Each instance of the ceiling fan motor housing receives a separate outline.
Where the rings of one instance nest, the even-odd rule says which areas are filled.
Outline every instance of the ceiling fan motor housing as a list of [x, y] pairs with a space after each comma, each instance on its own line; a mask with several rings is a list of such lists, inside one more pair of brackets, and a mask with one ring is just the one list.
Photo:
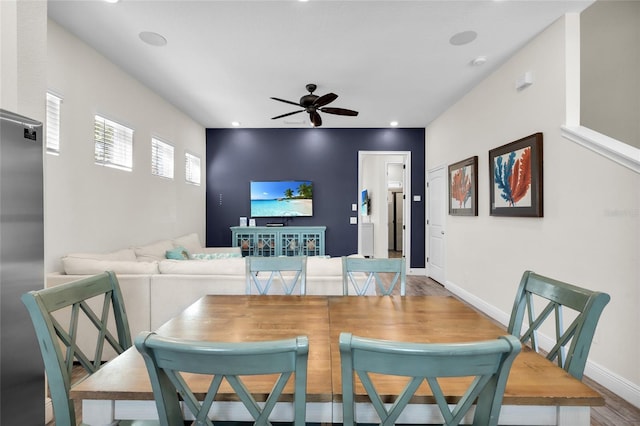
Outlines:
[[309, 94], [300, 98], [300, 105], [305, 108], [307, 108], [313, 105], [313, 104], [319, 96], [311, 94]]

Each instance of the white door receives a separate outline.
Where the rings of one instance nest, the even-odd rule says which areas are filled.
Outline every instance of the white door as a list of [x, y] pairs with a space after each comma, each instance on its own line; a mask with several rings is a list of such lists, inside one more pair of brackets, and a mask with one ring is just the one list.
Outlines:
[[427, 179], [428, 185], [428, 201], [427, 210], [428, 216], [427, 220], [428, 238], [427, 264], [428, 276], [442, 284], [445, 284], [445, 231], [446, 191], [447, 185], [446, 181], [445, 168], [441, 167], [429, 171]]

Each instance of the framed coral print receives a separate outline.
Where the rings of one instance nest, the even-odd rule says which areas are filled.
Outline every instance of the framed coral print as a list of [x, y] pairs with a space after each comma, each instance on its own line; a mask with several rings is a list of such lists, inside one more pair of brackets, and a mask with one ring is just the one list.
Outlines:
[[536, 133], [489, 151], [490, 201], [490, 216], [543, 217], [543, 133]]
[[477, 192], [478, 186], [477, 182], [478, 170], [478, 157], [475, 156], [453, 164], [448, 167], [449, 195], [449, 214], [459, 216], [478, 216]]

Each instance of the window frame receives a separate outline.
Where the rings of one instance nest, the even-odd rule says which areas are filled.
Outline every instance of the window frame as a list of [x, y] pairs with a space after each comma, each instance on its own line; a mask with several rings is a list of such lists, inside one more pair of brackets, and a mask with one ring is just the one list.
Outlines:
[[[61, 106], [63, 98], [55, 93], [47, 90], [46, 95], [46, 153], [53, 155], [60, 155], [60, 139], [61, 117]], [[55, 106], [55, 110], [51, 109]]]
[[[133, 171], [133, 141], [134, 129], [95, 113], [94, 120], [94, 163], [97, 165], [108, 167], [130, 172]], [[107, 131], [109, 131], [109, 141], [105, 140], [107, 136]], [[98, 152], [101, 147], [102, 152]]]
[[[151, 174], [158, 177], [173, 180], [175, 175], [175, 146], [160, 138], [152, 136], [151, 139]], [[156, 164], [157, 161], [163, 164]], [[170, 159], [166, 157], [170, 155]], [[171, 173], [166, 173], [168, 171]]]
[[[185, 153], [185, 182], [192, 185], [199, 186], [201, 185], [201, 175], [202, 171], [201, 166], [201, 158], [195, 154], [187, 151]], [[195, 167], [197, 167], [197, 173], [191, 170]], [[195, 160], [197, 160], [197, 164], [195, 164]]]

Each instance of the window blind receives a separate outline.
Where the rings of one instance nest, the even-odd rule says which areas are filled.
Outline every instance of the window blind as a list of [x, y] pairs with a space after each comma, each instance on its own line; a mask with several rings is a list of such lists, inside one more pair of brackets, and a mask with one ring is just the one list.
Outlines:
[[127, 127], [100, 116], [96, 115], [94, 124], [95, 150], [95, 164], [117, 168], [122, 170], [131, 171], [132, 167], [133, 130]]
[[54, 94], [47, 92], [46, 99], [46, 149], [48, 153], [55, 154], [59, 154], [60, 148], [60, 108], [62, 99]]
[[151, 154], [152, 174], [158, 176], [171, 179], [174, 179], [174, 148], [173, 146], [158, 139], [152, 137], [151, 146]]
[[187, 183], [195, 184], [199, 186], [201, 182], [200, 158], [194, 155], [189, 153], [185, 153], [185, 178]]

